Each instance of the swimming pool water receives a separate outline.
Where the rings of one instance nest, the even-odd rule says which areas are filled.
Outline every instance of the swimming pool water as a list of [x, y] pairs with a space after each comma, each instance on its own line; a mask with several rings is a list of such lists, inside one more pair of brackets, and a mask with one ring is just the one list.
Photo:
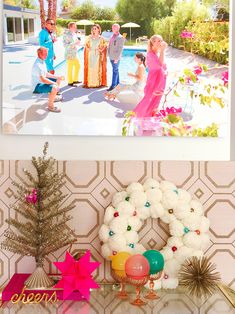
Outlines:
[[[125, 48], [123, 51], [122, 57], [120, 63], [119, 71], [120, 75], [120, 81], [124, 83], [133, 83], [133, 79], [128, 76], [127, 73], [132, 72], [130, 73], [135, 73], [137, 68], [137, 65], [134, 60], [134, 57], [137, 52], [141, 52], [145, 54], [146, 54], [146, 50], [142, 49], [136, 50], [138, 49], [131, 49]], [[80, 70], [79, 79], [83, 81], [84, 61], [84, 50], [83, 48], [78, 51], [78, 56], [81, 66]], [[66, 61], [64, 61], [56, 67], [56, 73], [60, 74], [61, 75], [66, 75]], [[110, 85], [112, 76], [112, 69], [109, 58], [107, 58], [107, 69], [108, 85]]]

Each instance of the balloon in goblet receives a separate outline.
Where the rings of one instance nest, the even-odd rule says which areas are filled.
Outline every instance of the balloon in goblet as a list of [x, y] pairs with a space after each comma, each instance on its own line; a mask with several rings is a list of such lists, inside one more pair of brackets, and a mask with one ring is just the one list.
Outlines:
[[109, 256], [112, 261], [111, 265], [112, 271], [111, 270], [112, 277], [120, 283], [120, 290], [118, 294], [117, 295], [118, 298], [124, 299], [128, 298], [128, 295], [126, 291], [125, 290], [125, 286], [127, 277], [125, 271], [125, 266], [126, 260], [132, 255], [126, 252], [120, 252], [113, 256]]
[[158, 299], [159, 297], [154, 290], [154, 281], [160, 279], [162, 275], [164, 266], [164, 259], [162, 255], [159, 251], [153, 250], [148, 250], [142, 255], [145, 256], [148, 261], [150, 266], [149, 277], [150, 281], [149, 285], [150, 289], [149, 293], [145, 296], [145, 298], [150, 299]]
[[140, 296], [141, 287], [145, 285], [147, 282], [149, 278], [148, 274], [149, 274], [150, 267], [148, 261], [144, 256], [140, 254], [136, 254], [128, 258], [125, 265], [125, 270], [127, 277], [127, 282], [136, 287], [136, 299], [131, 302], [132, 305], [141, 306], [146, 304], [146, 302], [141, 299]]
[[155, 280], [159, 280], [163, 274], [163, 271], [160, 272], [156, 274], [153, 274], [149, 276], [149, 291], [147, 295], [145, 295], [145, 298], [148, 299], [152, 300], [154, 299], [158, 299], [160, 298], [154, 290], [154, 282]]
[[116, 270], [112, 269], [111, 274], [114, 279], [118, 282], [120, 283], [120, 290], [117, 295], [118, 298], [123, 299], [127, 299], [128, 297], [128, 295], [125, 289], [125, 285], [127, 280], [127, 277], [125, 271], [121, 270]]

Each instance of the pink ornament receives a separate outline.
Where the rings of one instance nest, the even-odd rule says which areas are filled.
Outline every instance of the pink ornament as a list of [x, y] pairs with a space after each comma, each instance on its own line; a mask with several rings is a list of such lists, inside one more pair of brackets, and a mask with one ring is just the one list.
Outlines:
[[136, 279], [137, 278], [141, 278], [148, 275], [149, 274], [150, 266], [147, 259], [144, 256], [140, 254], [135, 254], [137, 255], [133, 255], [127, 259], [125, 266], [125, 271], [127, 275], [128, 276]]
[[26, 201], [29, 203], [31, 203], [36, 204], [37, 200], [37, 190], [35, 189], [33, 189], [31, 194], [25, 196]]
[[164, 279], [168, 279], [169, 277], [166, 273], [164, 276]]
[[54, 262], [54, 265], [60, 270], [62, 274], [62, 278], [55, 286], [55, 288], [63, 288], [63, 299], [66, 300], [73, 291], [78, 290], [88, 301], [90, 298], [90, 289], [96, 289], [100, 287], [93, 279], [91, 273], [101, 264], [98, 262], [90, 262], [90, 251], [88, 251], [77, 261], [71, 256], [69, 252], [66, 252], [66, 257], [64, 262]]

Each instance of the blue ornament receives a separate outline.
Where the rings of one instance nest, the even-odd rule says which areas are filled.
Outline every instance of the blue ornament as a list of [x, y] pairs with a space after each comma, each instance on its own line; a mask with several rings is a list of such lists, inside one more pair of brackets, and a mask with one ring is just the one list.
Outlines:
[[114, 232], [113, 231], [109, 231], [109, 236], [113, 236], [114, 234]]
[[150, 207], [152, 205], [148, 202], [146, 202], [145, 207]]
[[184, 230], [185, 233], [188, 233], [190, 231], [189, 228], [185, 227]]

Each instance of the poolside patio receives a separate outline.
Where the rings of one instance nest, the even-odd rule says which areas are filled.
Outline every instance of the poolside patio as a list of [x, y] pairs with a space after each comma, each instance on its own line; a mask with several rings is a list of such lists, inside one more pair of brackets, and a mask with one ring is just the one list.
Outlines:
[[[31, 73], [31, 68], [36, 56], [37, 46], [31, 45], [16, 45], [11, 47], [4, 47], [3, 52], [3, 131], [6, 133], [60, 135], [121, 135], [123, 118], [126, 111], [133, 109], [133, 106], [121, 103], [117, 101], [108, 101], [103, 97], [104, 89], [83, 89], [81, 85], [76, 88], [68, 87], [64, 81], [61, 87], [63, 97], [63, 102], [59, 104], [63, 112], [57, 114], [46, 111], [47, 99], [46, 95], [34, 95], [30, 89]], [[182, 71], [185, 67], [203, 63], [213, 68], [215, 63], [206, 59], [183, 51], [168, 47], [166, 53], [166, 62], [168, 66], [168, 86], [175, 78], [175, 73]], [[217, 107], [210, 108], [206, 106], [202, 106], [194, 108], [193, 123], [200, 123], [204, 125], [208, 124], [208, 119], [221, 124], [221, 136], [225, 135], [224, 131], [228, 118], [228, 110]], [[57, 65], [63, 61], [63, 49], [61, 41], [57, 40], [55, 48], [57, 57], [56, 61]], [[221, 68], [210, 71], [209, 79], [213, 79], [220, 76], [225, 69]]]

